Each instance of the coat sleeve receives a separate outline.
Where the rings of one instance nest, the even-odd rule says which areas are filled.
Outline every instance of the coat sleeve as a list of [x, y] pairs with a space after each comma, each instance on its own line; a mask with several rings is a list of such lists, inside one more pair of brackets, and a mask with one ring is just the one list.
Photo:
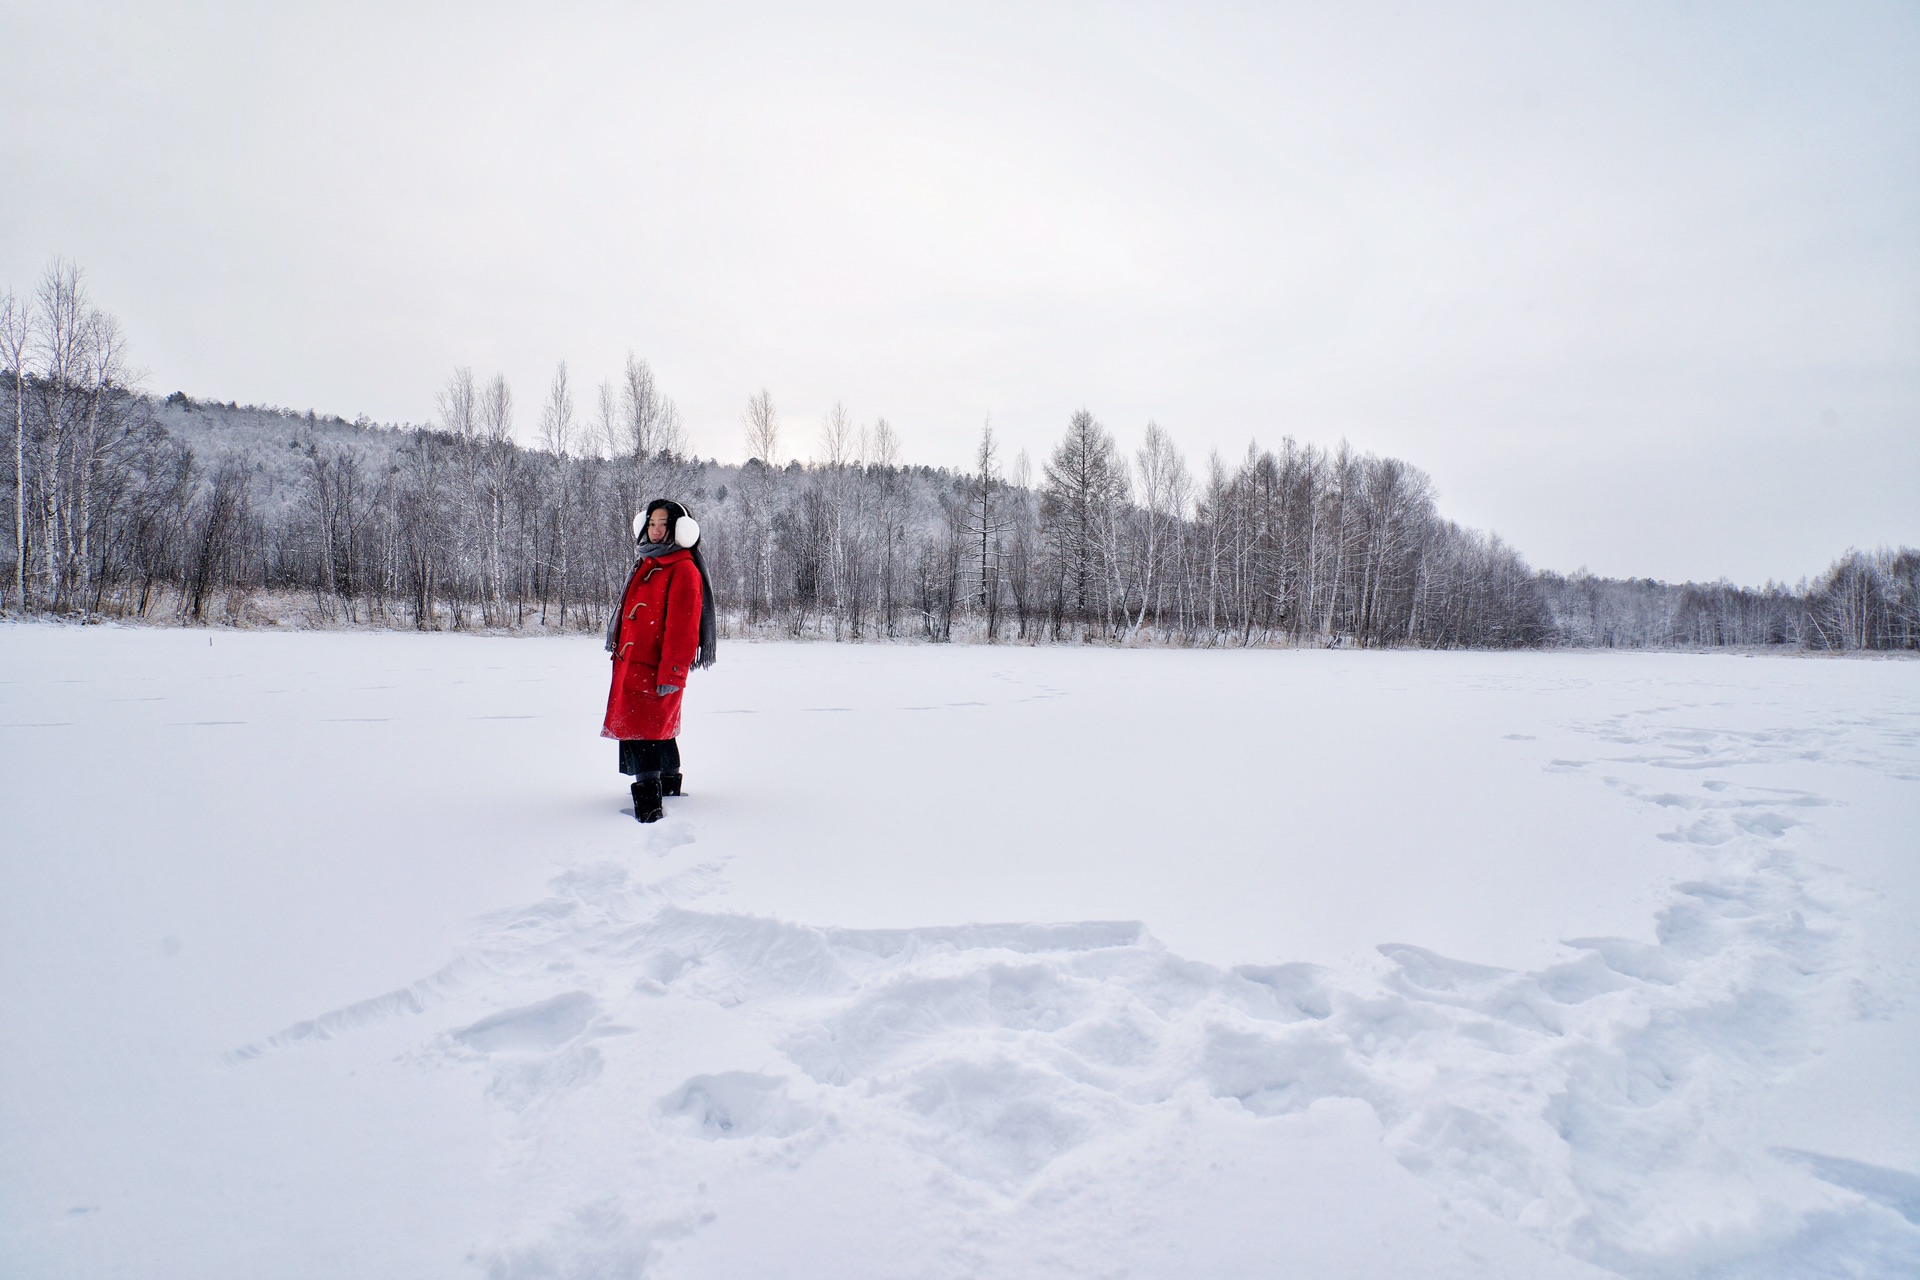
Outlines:
[[690, 562], [677, 566], [668, 584], [666, 608], [666, 628], [663, 638], [658, 678], [663, 682], [683, 685], [698, 648], [702, 600], [701, 575]]

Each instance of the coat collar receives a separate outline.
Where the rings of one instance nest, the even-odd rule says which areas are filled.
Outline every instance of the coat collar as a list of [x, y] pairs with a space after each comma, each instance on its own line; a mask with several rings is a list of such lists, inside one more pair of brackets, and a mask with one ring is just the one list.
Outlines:
[[672, 550], [653, 556], [640, 557], [636, 559], [635, 568], [640, 569], [650, 566], [669, 566], [691, 560], [691, 551], [686, 548], [677, 547]]

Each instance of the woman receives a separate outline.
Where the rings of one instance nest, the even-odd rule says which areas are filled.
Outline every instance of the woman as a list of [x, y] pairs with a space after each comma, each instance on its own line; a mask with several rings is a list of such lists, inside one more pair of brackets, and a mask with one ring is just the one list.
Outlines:
[[664, 817], [662, 795], [680, 795], [682, 777], [677, 746], [682, 694], [690, 669], [708, 667], [714, 662], [716, 635], [712, 595], [699, 548], [700, 526], [678, 503], [657, 498], [634, 521], [638, 558], [607, 631], [606, 646], [612, 658], [612, 680], [602, 736], [619, 740], [619, 770], [634, 777], [631, 789], [636, 819], [646, 824]]

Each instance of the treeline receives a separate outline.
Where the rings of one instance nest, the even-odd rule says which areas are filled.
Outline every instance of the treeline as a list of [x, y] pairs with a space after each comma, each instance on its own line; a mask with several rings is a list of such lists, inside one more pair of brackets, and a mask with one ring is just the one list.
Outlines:
[[1557, 644], [1580, 647], [1689, 648], [1784, 646], [1821, 650], [1920, 650], [1920, 551], [1906, 548], [1847, 552], [1817, 579], [1792, 587], [1771, 583], [1757, 590], [1724, 583], [1671, 585], [1649, 579], [1625, 580], [1545, 573], [1538, 576]]
[[1152, 423], [1130, 453], [1088, 412], [1076, 414], [1036, 472], [1024, 455], [1007, 462], [988, 428], [965, 472], [904, 465], [890, 424], [859, 425], [838, 405], [826, 418], [814, 460], [781, 464], [781, 422], [769, 393], [754, 395], [742, 416], [750, 462], [737, 467], [691, 457], [679, 412], [638, 358], [580, 403], [564, 364], [531, 418], [537, 448], [517, 444], [517, 402], [507, 381], [457, 370], [440, 392], [433, 426], [397, 432], [294, 413], [142, 396], [127, 369], [119, 326], [88, 303], [78, 271], [57, 263], [31, 298], [0, 297], [0, 396], [8, 431], [5, 607], [29, 611], [202, 621], [301, 612], [314, 621], [447, 628], [598, 629], [631, 564], [630, 516], [655, 495], [679, 496], [699, 517], [726, 627], [737, 633], [987, 640], [1458, 646], [1792, 645], [1823, 648], [1911, 648], [1920, 642], [1914, 552], [1849, 555], [1818, 583], [1754, 591], [1536, 574], [1500, 540], [1443, 519], [1426, 475], [1397, 459], [1286, 441], [1193, 471], [1168, 434]]

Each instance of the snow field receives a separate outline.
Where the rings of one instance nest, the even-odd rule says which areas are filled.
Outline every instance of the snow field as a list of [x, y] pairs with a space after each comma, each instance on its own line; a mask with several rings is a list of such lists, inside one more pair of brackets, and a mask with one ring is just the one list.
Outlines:
[[[735, 645], [689, 696], [688, 795], [653, 829], [631, 823], [596, 722], [605, 666], [588, 643], [401, 636], [215, 636], [0, 628], [9, 808], [25, 838], [5, 859], [5, 1121], [23, 1140], [0, 1159], [0, 1256], [23, 1274], [205, 1275], [271, 1259], [274, 1274], [569, 1275], [1903, 1275], [1920, 1267], [1920, 1127], [1907, 1083], [1916, 1049], [1920, 666], [1671, 655], [1250, 654]], [[114, 800], [97, 753], [105, 731], [154, 775]]]

